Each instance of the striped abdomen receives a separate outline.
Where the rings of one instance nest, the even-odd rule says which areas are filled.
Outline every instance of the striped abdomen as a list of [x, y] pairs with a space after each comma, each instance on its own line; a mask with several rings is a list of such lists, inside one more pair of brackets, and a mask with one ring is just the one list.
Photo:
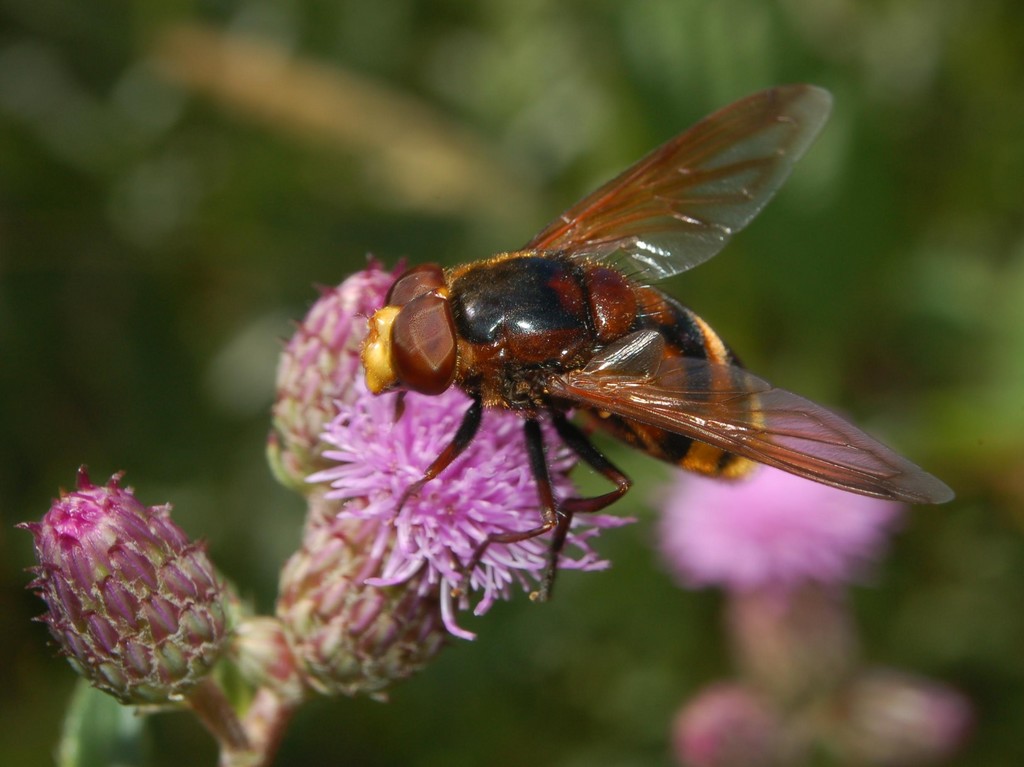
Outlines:
[[[594, 423], [624, 442], [654, 457], [706, 475], [729, 477], [737, 477], [746, 473], [753, 464], [748, 460], [688, 437], [614, 415], [603, 413], [589, 413]], [[640, 305], [640, 310], [631, 331], [650, 329], [657, 330], [666, 339], [668, 349], [682, 357], [705, 359], [716, 363], [740, 365], [735, 356], [712, 328], [697, 315], [672, 298], [653, 287], [637, 286], [636, 292]]]

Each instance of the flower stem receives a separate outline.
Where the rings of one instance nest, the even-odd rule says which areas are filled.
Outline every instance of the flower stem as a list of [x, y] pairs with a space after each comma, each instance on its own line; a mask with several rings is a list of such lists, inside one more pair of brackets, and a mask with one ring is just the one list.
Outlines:
[[203, 724], [217, 741], [223, 752], [250, 750], [250, 744], [246, 732], [222, 689], [211, 678], [204, 678], [188, 696], [187, 702]]
[[299, 700], [295, 699], [289, 700], [266, 688], [261, 688], [256, 694], [243, 720], [243, 725], [249, 738], [251, 753], [259, 758], [251, 761], [228, 761], [222, 757], [222, 767], [265, 767], [272, 762]]

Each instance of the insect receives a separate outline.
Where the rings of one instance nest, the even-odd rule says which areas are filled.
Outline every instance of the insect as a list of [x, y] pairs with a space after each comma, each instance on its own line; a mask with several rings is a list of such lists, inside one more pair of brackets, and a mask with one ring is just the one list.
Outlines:
[[[704, 319], [649, 283], [683, 272], [713, 257], [772, 197], [825, 123], [832, 103], [828, 91], [809, 85], [789, 85], [756, 93], [716, 112], [657, 149], [555, 219], [521, 249], [446, 270], [433, 263], [412, 268], [395, 280], [383, 307], [372, 316], [362, 354], [368, 388], [375, 393], [401, 389], [436, 395], [455, 385], [473, 400], [451, 442], [406, 492], [399, 505], [449, 465], [473, 439], [486, 408], [505, 408], [522, 416], [527, 450], [540, 501], [538, 525], [526, 530], [491, 535], [477, 550], [471, 569], [491, 542], [512, 543], [553, 531], [548, 568], [536, 598], [544, 600], [551, 594], [558, 556], [575, 513], [601, 510], [627, 493], [632, 481], [595, 447], [568, 415], [571, 409], [624, 442], [652, 456], [709, 476], [740, 477], [758, 462], [855, 493], [915, 503], [942, 503], [954, 496], [946, 485], [827, 409], [750, 374]], [[553, 496], [540, 423], [548, 418], [563, 443], [615, 486], [601, 496], [558, 499]]]

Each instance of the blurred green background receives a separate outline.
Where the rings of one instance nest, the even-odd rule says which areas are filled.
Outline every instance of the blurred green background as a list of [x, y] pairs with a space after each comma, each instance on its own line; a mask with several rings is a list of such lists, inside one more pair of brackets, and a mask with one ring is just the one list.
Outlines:
[[[97, 481], [123, 468], [145, 503], [174, 502], [179, 524], [208, 542], [214, 560], [265, 611], [272, 607], [278, 569], [298, 540], [302, 503], [272, 482], [262, 457], [279, 342], [315, 296], [314, 283], [334, 284], [375, 255], [456, 263], [519, 246], [564, 207], [706, 113], [762, 87], [801, 80], [831, 88], [836, 100], [832, 121], [775, 202], [717, 260], [672, 281], [667, 288], [710, 321], [754, 370], [780, 385], [840, 409], [954, 486], [959, 498], [947, 506], [914, 510], [871, 583], [854, 591], [866, 659], [950, 681], [972, 697], [980, 720], [960, 765], [1024, 764], [1024, 516], [1024, 6], [1017, 0], [671, 0], [295, 1], [0, 0], [0, 544], [2, 548], [0, 764], [49, 765], [74, 674], [48, 645], [39, 601], [25, 590], [31, 538], [11, 525], [38, 517], [84, 461]], [[640, 515], [641, 523], [603, 536], [599, 547], [615, 564], [606, 574], [565, 574], [553, 604], [535, 606], [522, 596], [465, 625], [480, 635], [475, 643], [457, 642], [383, 705], [366, 699], [319, 701], [301, 711], [282, 748], [280, 765], [669, 765], [666, 728], [675, 709], [701, 685], [730, 673], [716, 594], [678, 591], [652, 552], [654, 515], [645, 509], [667, 472], [638, 456], [614, 453], [639, 486], [617, 510]], [[167, 714], [152, 722], [159, 765], [215, 759], [211, 741], [188, 716]]]

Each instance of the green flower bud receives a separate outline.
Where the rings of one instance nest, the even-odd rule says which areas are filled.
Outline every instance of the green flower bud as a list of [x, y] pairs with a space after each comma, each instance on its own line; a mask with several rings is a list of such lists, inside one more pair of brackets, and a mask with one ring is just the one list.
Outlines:
[[324, 447], [320, 437], [325, 426], [337, 414], [336, 401], [349, 402], [354, 397], [353, 383], [362, 378], [360, 352], [367, 331], [366, 318], [382, 305], [386, 292], [401, 270], [401, 264], [394, 273], [387, 271], [372, 259], [367, 268], [353, 275], [334, 288], [325, 288], [284, 349], [279, 362], [276, 387], [277, 393], [273, 411], [273, 430], [268, 441], [268, 458], [275, 475], [283, 484], [304, 494], [308, 492], [307, 476], [326, 465], [319, 460]]
[[280, 699], [289, 703], [298, 703], [304, 696], [306, 689], [293, 650], [284, 627], [277, 618], [256, 616], [242, 619], [233, 631], [232, 655], [242, 675], [254, 689], [265, 688], [272, 690]]
[[388, 551], [373, 551], [379, 525], [378, 521], [338, 518], [335, 512], [348, 502], [326, 501], [316, 493], [310, 497], [311, 508], [302, 546], [288, 561], [282, 574], [277, 612], [288, 633], [308, 684], [322, 694], [378, 694], [392, 683], [419, 670], [439, 652], [447, 635], [440, 609], [439, 584], [428, 584], [418, 575], [396, 586], [370, 586], [364, 581], [379, 574]]

